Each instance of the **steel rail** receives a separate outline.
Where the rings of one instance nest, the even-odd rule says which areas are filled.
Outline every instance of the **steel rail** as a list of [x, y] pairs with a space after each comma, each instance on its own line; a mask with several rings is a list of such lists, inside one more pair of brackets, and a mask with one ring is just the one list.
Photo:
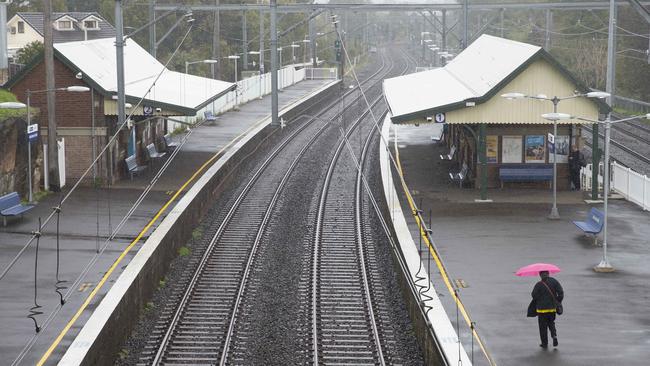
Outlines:
[[[321, 263], [320, 254], [325, 218], [325, 214], [327, 198], [330, 192], [330, 188], [333, 174], [338, 162], [343, 148], [346, 144], [347, 139], [368, 115], [377, 104], [383, 100], [383, 96], [379, 95], [354, 123], [344, 135], [335, 152], [331, 160], [325, 179], [319, 200], [319, 205], [317, 213], [314, 237], [314, 244], [312, 258], [312, 297], [311, 301], [312, 313], [312, 334], [313, 364], [317, 366], [320, 362], [319, 357], [319, 330], [318, 325], [320, 320], [318, 298], [320, 293], [319, 286], [322, 282], [320, 278], [319, 264]], [[355, 217], [355, 227], [357, 246], [360, 264], [358, 269], [361, 273], [364, 290], [364, 298], [366, 305], [373, 339], [380, 364], [384, 366], [386, 362], [382, 348], [379, 329], [378, 329], [374, 312], [371, 293], [367, 275], [367, 270], [363, 256], [363, 243], [358, 234], [361, 229], [360, 224], [360, 220]], [[408, 70], [409, 67], [408, 63], [402, 74]]]
[[[213, 237], [187, 287], [170, 323], [167, 329], [153, 361], [152, 364], [160, 364], [164, 355], [170, 340], [181, 318], [183, 312], [187, 305], [192, 292], [200, 276], [201, 269], [205, 267], [207, 260], [214, 248], [216, 242], [233, 216], [235, 211], [262, 171], [279, 152], [291, 140], [308, 126], [316, 119], [312, 119], [305, 123], [279, 146], [269, 158], [264, 163], [240, 194]], [[238, 302], [237, 300], [233, 311], [229, 328], [228, 335], [232, 335], [234, 328], [234, 318], [236, 311]], [[362, 84], [372, 81], [383, 69], [386, 65], [382, 65], [379, 69], [363, 81]], [[340, 101], [338, 97], [337, 99], [324, 108], [320, 114], [324, 114]], [[345, 99], [357, 91], [357, 87], [348, 91], [340, 98]], [[264, 230], [264, 223], [268, 221], [268, 217], [259, 228], [257, 240], [259, 239]], [[253, 249], [250, 254], [247, 269], [249, 272], [251, 260], [254, 256]], [[312, 143], [316, 138], [324, 129], [325, 124], [313, 138]], [[243, 286], [240, 287], [238, 300], [241, 298]], [[272, 202], [278, 197], [279, 188]], [[224, 355], [228, 352], [223, 352], [222, 359], [225, 361]], [[267, 214], [271, 212], [271, 206], [267, 210]], [[303, 148], [303, 151], [307, 151], [308, 145]], [[353, 99], [358, 100], [361, 96], [357, 96]], [[242, 282], [243, 283], [247, 277], [243, 277]], [[288, 177], [290, 172], [284, 176]], [[300, 159], [296, 158], [295, 163]], [[378, 81], [373, 84], [377, 85]]]
[[[621, 150], [640, 161], [650, 165], [650, 158], [634, 150], [615, 140], [610, 138], [611, 144]], [[590, 133], [592, 132], [592, 128], [585, 126], [581, 127]], [[604, 134], [599, 131], [599, 136], [604, 139]]]

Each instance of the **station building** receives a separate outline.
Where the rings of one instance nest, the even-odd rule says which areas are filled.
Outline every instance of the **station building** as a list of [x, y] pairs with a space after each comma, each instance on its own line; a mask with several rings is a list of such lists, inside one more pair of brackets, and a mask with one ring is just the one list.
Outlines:
[[[161, 150], [161, 137], [169, 131], [167, 121], [176, 117], [194, 117], [201, 110], [237, 86], [233, 83], [176, 72], [168, 69], [133, 40], [127, 40], [124, 50], [126, 109], [130, 122], [119, 131], [118, 138], [101, 160], [99, 176], [113, 181], [126, 176], [125, 158], [135, 156], [139, 164], [146, 165], [146, 146], [153, 143]], [[59, 43], [54, 45], [55, 88], [82, 86], [90, 88], [90, 92], [70, 92], [63, 90], [56, 91], [56, 106], [57, 136], [65, 139], [65, 178], [70, 179], [79, 178], [93, 161], [93, 150], [98, 152], [106, 146], [111, 136], [118, 132], [117, 85], [115, 40], [108, 38], [86, 41]], [[32, 123], [38, 123], [42, 141], [46, 141], [48, 120], [46, 97], [46, 87], [44, 59], [42, 53], [3, 86], [16, 95], [19, 101], [27, 104], [27, 91], [31, 90]]]
[[[545, 119], [540, 115], [554, 111], [553, 102], [546, 100], [527, 98], [512, 100], [501, 97], [508, 92], [547, 98], [572, 96], [590, 92], [547, 52], [537, 46], [487, 35], [482, 35], [444, 67], [385, 80], [383, 87], [385, 97], [390, 109], [391, 119], [394, 124], [409, 124], [444, 123], [444, 141], [452, 154], [458, 172], [464, 165], [469, 169], [468, 179], [476, 188], [524, 186], [539, 188], [549, 188], [552, 180], [510, 182], [501, 180], [500, 170], [506, 168], [522, 169], [539, 168], [552, 168], [553, 156], [548, 144], [549, 134], [553, 133], [553, 122]], [[558, 160], [557, 189], [570, 189], [568, 155], [574, 145], [581, 147], [581, 124], [587, 122], [571, 119], [557, 121], [558, 134], [555, 138]], [[610, 110], [604, 102], [596, 98], [576, 97], [558, 102], [558, 112], [593, 119]]]

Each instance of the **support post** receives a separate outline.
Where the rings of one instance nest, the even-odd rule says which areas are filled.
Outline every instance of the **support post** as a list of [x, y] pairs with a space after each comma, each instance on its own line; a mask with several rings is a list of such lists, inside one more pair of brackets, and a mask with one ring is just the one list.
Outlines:
[[608, 198], [610, 185], [609, 172], [609, 163], [610, 141], [611, 119], [609, 115], [605, 122], [605, 146], [604, 169], [604, 189], [603, 200], [604, 202], [603, 207], [604, 211], [603, 228], [603, 257], [600, 263], [594, 267], [594, 271], [599, 272], [613, 272], [614, 270], [613, 266], [609, 263], [607, 255], [607, 248], [608, 244], [607, 242], [608, 234], [607, 236], [608, 222]]
[[243, 53], [241, 70], [247, 70], [248, 68], [248, 48], [247, 25], [247, 18], [246, 11], [242, 11], [242, 47]]
[[259, 56], [259, 60], [260, 66], [259, 64], [260, 77], [264, 74], [265, 70], [264, 69], [264, 36], [265, 38], [264, 31], [264, 14], [261, 10], [259, 13], [259, 52], [260, 52]]
[[505, 9], [503, 8], [501, 9], [500, 10], [500, 34], [501, 38], [504, 38], [504, 17]]
[[599, 172], [600, 153], [599, 144], [599, 124], [594, 122], [592, 129], [592, 178], [591, 199], [594, 201], [598, 200], [599, 190], [598, 178]]
[[312, 64], [313, 68], [318, 68], [317, 59], [315, 29], [315, 18], [310, 16], [308, 23], [309, 42], [310, 52], [312, 60]]
[[271, 72], [272, 104], [271, 108], [272, 112], [272, 120], [271, 125], [275, 127], [279, 127], [278, 108], [278, 85], [277, 44], [277, 31], [276, 27], [277, 15], [277, 0], [270, 0], [270, 28], [271, 68]]
[[[216, 60], [221, 60], [220, 34], [220, 12], [218, 9], [214, 11], [213, 18], [213, 27], [212, 50], [212, 58]], [[220, 75], [220, 62], [210, 65], [211, 69], [212, 79], [219, 79]], [[215, 0], [215, 5], [219, 6], [220, 0]]]
[[[115, 17], [116, 39], [115, 45], [116, 49], [117, 81], [117, 106], [118, 114], [117, 127], [121, 126], [125, 120], [125, 92], [124, 69], [124, 49], [122, 0], [116, 0], [115, 5]], [[133, 127], [129, 133], [127, 148], [127, 155], [130, 156], [135, 154], [135, 127]]]
[[468, 21], [469, 15], [468, 0], [464, 0], [463, 3], [463, 44], [461, 48], [464, 49], [468, 46], [469, 36], [468, 34], [469, 20]]
[[155, 12], [156, 0], [149, 0], [149, 23], [150, 21], [149, 30], [149, 50], [151, 55], [155, 58], [156, 56], [156, 26], [155, 21], [156, 17]]
[[609, 14], [608, 47], [607, 64], [606, 87], [606, 92], [610, 94], [607, 98], [607, 102], [611, 107], [613, 104], [613, 99], [615, 91], [616, 53], [616, 39], [617, 15], [616, 0], [610, 0]]
[[551, 48], [551, 33], [553, 26], [553, 14], [551, 9], [547, 9], [546, 12], [545, 40], [544, 47], [545, 51], [549, 52]]
[[480, 174], [480, 201], [488, 201], [487, 194], [488, 175], [487, 166], [486, 139], [487, 131], [487, 127], [486, 123], [481, 123], [479, 127], [479, 147], [478, 145], [481, 171]]
[[[28, 197], [29, 203], [33, 202], [32, 172], [31, 161], [31, 142], [29, 139], [29, 134], [27, 134], [28, 161]], [[31, 125], [30, 108], [30, 98], [31, 94], [30, 90], [26, 90], [27, 98], [27, 106], [26, 104], [27, 110], [27, 131]]]
[[442, 27], [441, 34], [442, 38], [441, 51], [445, 52], [447, 49], [447, 35], [446, 14], [446, 10], [443, 9], [441, 12], [442, 12]]
[[55, 116], [55, 90], [54, 60], [53, 39], [52, 12], [52, 4], [51, 0], [44, 0], [44, 16], [43, 20], [44, 26], [44, 56], [46, 80], [47, 98], [48, 132], [48, 161], [49, 191], [59, 191], [60, 187], [59, 177], [58, 154], [58, 143], [57, 124]]

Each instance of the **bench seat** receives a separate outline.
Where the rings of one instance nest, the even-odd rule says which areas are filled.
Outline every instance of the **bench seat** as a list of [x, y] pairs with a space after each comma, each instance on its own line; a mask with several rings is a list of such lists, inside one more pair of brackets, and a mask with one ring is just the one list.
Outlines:
[[12, 217], [19, 216], [35, 207], [35, 205], [29, 204], [22, 204], [20, 201], [20, 197], [17, 192], [11, 192], [11, 193], [4, 195], [0, 197], [0, 215], [3, 216], [3, 225], [6, 226], [6, 217]]
[[524, 182], [547, 181], [553, 181], [553, 169], [551, 164], [525, 164], [523, 165], [503, 166], [499, 168], [499, 177], [503, 187], [503, 182]]
[[180, 145], [176, 142], [174, 142], [170, 134], [167, 134], [163, 136], [163, 139], [165, 143], [166, 149], [168, 152], [172, 151]]
[[127, 170], [130, 176], [130, 179], [133, 179], [133, 176], [138, 174], [146, 169], [146, 166], [142, 166], [138, 165], [136, 159], [135, 155], [133, 155], [126, 158], [125, 159]]
[[594, 244], [597, 244], [597, 235], [602, 231], [604, 224], [604, 212], [592, 207], [587, 218], [585, 221], [572, 221], [584, 234], [593, 235], [594, 237]]

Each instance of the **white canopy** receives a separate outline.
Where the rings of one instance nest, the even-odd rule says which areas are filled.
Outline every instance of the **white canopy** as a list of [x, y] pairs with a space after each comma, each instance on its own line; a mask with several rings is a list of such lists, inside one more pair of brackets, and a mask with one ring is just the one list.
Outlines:
[[464, 102], [470, 99], [482, 98], [521, 67], [541, 50], [541, 47], [487, 35], [483, 35], [474, 42], [444, 67], [384, 80], [383, 84], [384, 94], [388, 103], [394, 119], [403, 119], [413, 114], [459, 103], [464, 106]]
[[[169, 70], [133, 40], [127, 40], [124, 48], [125, 92], [128, 99], [139, 101], [143, 97], [152, 105], [194, 113], [208, 103], [235, 87], [233, 83], [185, 74]], [[116, 56], [115, 39], [97, 39], [99, 40], [84, 41], [54, 44], [55, 49], [70, 68], [77, 69], [83, 73], [83, 79], [110, 94], [117, 94]]]

